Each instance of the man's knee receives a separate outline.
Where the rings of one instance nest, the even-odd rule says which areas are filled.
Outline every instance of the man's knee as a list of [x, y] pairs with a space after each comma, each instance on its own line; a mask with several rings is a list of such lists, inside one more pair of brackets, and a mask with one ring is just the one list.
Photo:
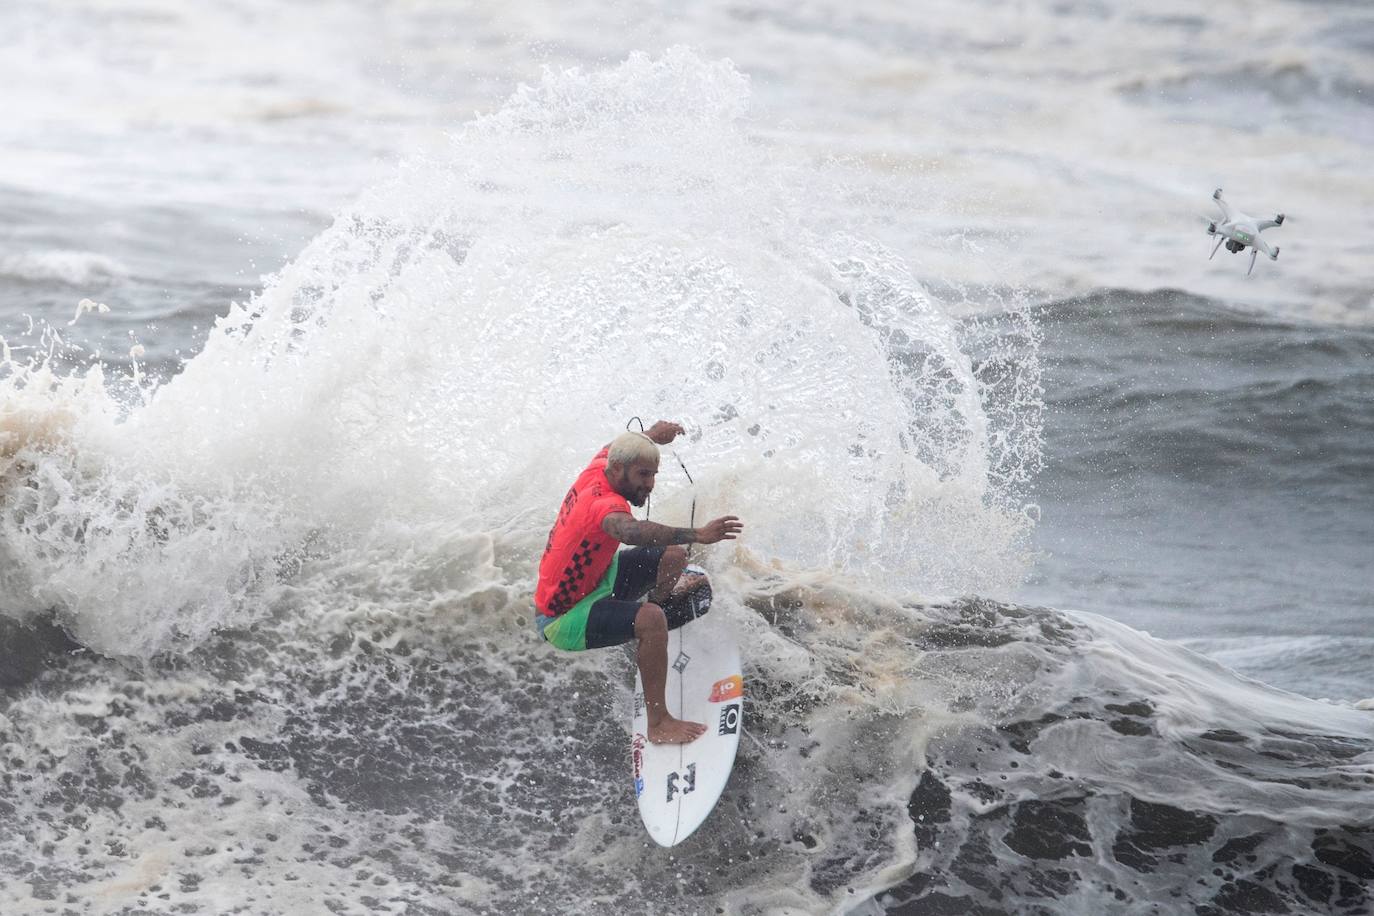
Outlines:
[[660, 582], [665, 575], [675, 578], [683, 571], [687, 563], [687, 551], [682, 545], [671, 545], [664, 548], [664, 552], [660, 560], [659, 569]]
[[668, 630], [666, 615], [662, 608], [657, 604], [652, 602], [647, 602], [640, 607], [636, 615], [635, 622], [635, 634], [638, 639], [666, 638]]

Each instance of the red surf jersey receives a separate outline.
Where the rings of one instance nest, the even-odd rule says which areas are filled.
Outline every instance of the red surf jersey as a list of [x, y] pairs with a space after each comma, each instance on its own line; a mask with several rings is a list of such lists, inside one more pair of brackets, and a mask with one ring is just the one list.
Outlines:
[[555, 617], [563, 614], [591, 592], [605, 574], [620, 543], [602, 530], [601, 523], [610, 514], [617, 512], [631, 513], [629, 502], [613, 490], [605, 474], [607, 449], [603, 448], [579, 476], [567, 494], [551, 531], [540, 565], [535, 601], [537, 610], [546, 616]]

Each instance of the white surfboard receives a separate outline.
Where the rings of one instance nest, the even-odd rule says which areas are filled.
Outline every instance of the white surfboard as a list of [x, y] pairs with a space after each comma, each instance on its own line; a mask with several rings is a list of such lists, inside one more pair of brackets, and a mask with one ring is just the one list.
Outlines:
[[[654, 745], [647, 740], [647, 718], [641, 680], [636, 674], [632, 736], [633, 781], [642, 820], [653, 841], [668, 848], [682, 842], [704, 822], [723, 792], [732, 770], [743, 722], [743, 679], [738, 647], [722, 625], [708, 614], [669, 633], [666, 702], [669, 714], [681, 719], [704, 723], [708, 730], [700, 737], [686, 745]], [[709, 608], [710, 590], [704, 590], [703, 603]]]

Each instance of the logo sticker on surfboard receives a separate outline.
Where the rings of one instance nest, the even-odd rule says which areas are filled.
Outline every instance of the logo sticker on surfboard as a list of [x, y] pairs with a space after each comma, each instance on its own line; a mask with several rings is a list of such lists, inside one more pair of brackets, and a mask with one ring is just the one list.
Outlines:
[[718, 734], [722, 736], [736, 734], [739, 726], [740, 712], [740, 704], [732, 703], [722, 708], [719, 719]]
[[673, 772], [668, 775], [666, 781], [666, 801], [671, 802], [679, 793], [684, 796], [695, 791], [696, 777], [696, 763], [689, 763], [685, 772]]
[[645, 735], [637, 733], [633, 736], [632, 747], [633, 773], [636, 797], [642, 796], [644, 788], [644, 781], [642, 776], [643, 762], [643, 753], [645, 745]]
[[690, 663], [691, 657], [680, 650], [672, 666], [673, 670], [679, 673], [683, 673]]
[[713, 683], [709, 698], [709, 702], [715, 703], [738, 698], [743, 695], [743, 681], [741, 675], [733, 675]]

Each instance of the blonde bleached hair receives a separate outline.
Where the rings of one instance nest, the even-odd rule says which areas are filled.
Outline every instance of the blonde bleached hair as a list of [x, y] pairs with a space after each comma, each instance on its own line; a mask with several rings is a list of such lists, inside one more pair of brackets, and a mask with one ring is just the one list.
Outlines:
[[639, 432], [627, 431], [616, 437], [609, 446], [606, 464], [627, 467], [636, 462], [645, 462], [657, 465], [659, 461], [659, 448], [647, 435]]

